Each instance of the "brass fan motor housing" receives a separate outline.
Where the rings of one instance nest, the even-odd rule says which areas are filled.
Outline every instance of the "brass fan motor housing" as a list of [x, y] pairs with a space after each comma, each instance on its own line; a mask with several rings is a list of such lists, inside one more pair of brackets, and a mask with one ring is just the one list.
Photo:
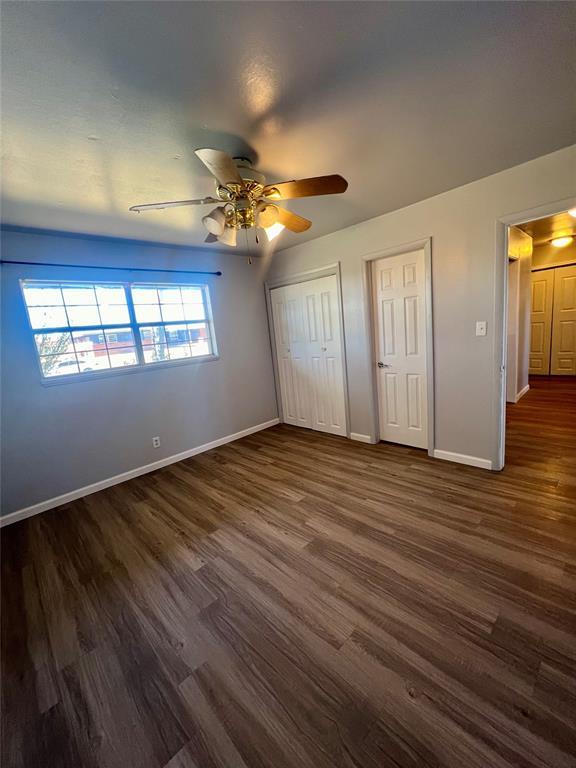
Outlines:
[[262, 196], [264, 188], [262, 184], [252, 181], [247, 181], [242, 185], [231, 183], [217, 188], [217, 195], [225, 204], [226, 226], [232, 227], [236, 229], [248, 229], [257, 226], [256, 210], [259, 200]]

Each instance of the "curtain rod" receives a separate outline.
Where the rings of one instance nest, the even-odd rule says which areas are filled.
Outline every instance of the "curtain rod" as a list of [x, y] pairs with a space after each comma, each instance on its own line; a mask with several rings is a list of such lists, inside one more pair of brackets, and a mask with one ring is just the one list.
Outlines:
[[21, 265], [74, 268], [114, 270], [128, 272], [144, 272], [167, 273], [202, 275], [222, 276], [222, 271], [204, 271], [188, 270], [166, 269], [141, 268], [137, 267], [124, 267], [97, 265], [84, 265], [27, 261], [7, 260], [1, 259], [0, 264], [16, 264]]

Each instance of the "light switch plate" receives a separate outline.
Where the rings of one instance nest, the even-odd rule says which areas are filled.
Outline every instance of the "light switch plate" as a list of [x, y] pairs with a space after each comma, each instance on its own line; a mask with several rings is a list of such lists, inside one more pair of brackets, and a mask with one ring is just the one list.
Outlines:
[[476, 324], [476, 336], [486, 336], [487, 332], [487, 322], [485, 321], [477, 321]]

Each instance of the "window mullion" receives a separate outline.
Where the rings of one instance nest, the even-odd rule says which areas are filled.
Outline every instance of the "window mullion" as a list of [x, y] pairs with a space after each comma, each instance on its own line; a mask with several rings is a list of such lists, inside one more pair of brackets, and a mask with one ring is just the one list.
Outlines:
[[145, 362], [142, 342], [139, 330], [139, 325], [137, 321], [132, 297], [131, 284], [129, 284], [124, 286], [126, 297], [130, 320], [130, 324], [132, 329], [138, 361], [138, 365], [143, 366]]

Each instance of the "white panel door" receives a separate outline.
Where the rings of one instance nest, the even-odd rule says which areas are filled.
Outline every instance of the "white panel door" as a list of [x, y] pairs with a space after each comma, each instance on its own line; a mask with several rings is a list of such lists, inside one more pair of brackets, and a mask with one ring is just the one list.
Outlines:
[[376, 351], [378, 387], [380, 439], [422, 448], [427, 448], [428, 415], [427, 410], [426, 306], [424, 250], [373, 261], [372, 268], [376, 338]]
[[284, 422], [335, 434], [346, 435], [344, 374], [340, 310], [336, 276], [330, 276], [270, 290], [271, 298], [279, 380]]
[[543, 270], [532, 273], [531, 298], [531, 319], [530, 340], [529, 373], [534, 374], [546, 375], [550, 373], [550, 359], [552, 324], [552, 312], [554, 292], [554, 270]]
[[554, 293], [551, 352], [551, 374], [556, 375], [576, 375], [576, 266], [567, 266], [554, 269]]
[[304, 309], [308, 353], [312, 427], [318, 430], [342, 435], [346, 435], [343, 359], [341, 344], [340, 308], [338, 299], [337, 280], [334, 275], [300, 284]]

